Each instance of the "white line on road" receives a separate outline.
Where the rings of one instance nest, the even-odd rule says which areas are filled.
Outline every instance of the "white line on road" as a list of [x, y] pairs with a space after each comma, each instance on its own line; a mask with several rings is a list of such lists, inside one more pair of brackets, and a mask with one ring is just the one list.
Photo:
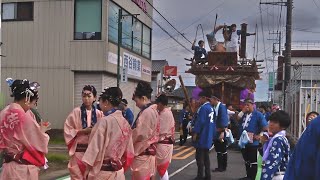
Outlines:
[[169, 175], [169, 179], [170, 178], [172, 177], [186, 168], [190, 165], [196, 162], [195, 158], [194, 160], [193, 160], [187, 164], [176, 171]]
[[[186, 168], [192, 164], [196, 162], [196, 159], [193, 160], [184, 166], [174, 172], [169, 175], [169, 179], [170, 178], [174, 176]], [[214, 148], [214, 144], [210, 149], [209, 151], [210, 151]]]

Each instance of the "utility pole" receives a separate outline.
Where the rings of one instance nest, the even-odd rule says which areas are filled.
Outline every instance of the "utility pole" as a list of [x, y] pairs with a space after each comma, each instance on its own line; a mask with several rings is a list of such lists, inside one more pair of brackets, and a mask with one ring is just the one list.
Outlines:
[[291, 48], [292, 30], [292, 18], [293, 0], [287, 0], [287, 10], [286, 35], [285, 54], [284, 53], [285, 71], [284, 81], [283, 96], [283, 107], [285, 110], [286, 106], [286, 91], [289, 81], [291, 77]]
[[[269, 2], [259, 3], [261, 4], [274, 5], [287, 6], [286, 28], [286, 39], [284, 57], [284, 77], [283, 86], [282, 91], [283, 89], [283, 109], [287, 108], [286, 107], [286, 89], [289, 83], [291, 76], [291, 49], [292, 29], [292, 14], [293, 4], [293, 0], [287, 0], [287, 2]], [[281, 55], [281, 48], [279, 48], [280, 52], [279, 52]]]
[[[122, 9], [120, 8], [118, 12], [118, 38], [117, 55], [117, 86], [119, 89], [120, 85], [120, 77], [121, 79], [120, 68], [121, 51], [122, 39], [122, 21], [123, 17], [130, 16], [132, 15], [128, 14], [124, 14], [122, 13]], [[141, 14], [131, 14], [136, 17]], [[124, 67], [124, 63], [123, 61], [123, 65]]]
[[[120, 76], [121, 78], [120, 71], [120, 60], [121, 56], [120, 52], [121, 48], [120, 49], [122, 42], [122, 17], [123, 17], [122, 13], [122, 9], [120, 8], [118, 12], [118, 38], [117, 55], [117, 86], [119, 89], [120, 85]], [[123, 64], [124, 66], [124, 63]]]

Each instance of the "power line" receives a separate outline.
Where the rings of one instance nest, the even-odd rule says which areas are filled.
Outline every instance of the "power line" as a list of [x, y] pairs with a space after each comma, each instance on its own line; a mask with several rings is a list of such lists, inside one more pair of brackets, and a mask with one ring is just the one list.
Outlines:
[[313, 0], [313, 2], [316, 6], [316, 7], [320, 9], [316, 2], [314, 1], [316, 0]]
[[153, 51], [153, 53], [158, 53], [162, 51], [166, 50], [179, 46], [179, 45], [180, 44], [176, 45], [164, 48], [159, 50]]
[[[198, 23], [202, 21], [207, 18], [208, 17], [207, 15], [211, 14], [211, 13], [223, 5], [226, 1], [223, 1], [222, 3], [215, 7], [211, 10], [205, 14], [200, 16], [200, 17], [193, 22], [192, 23], [181, 30], [179, 31], [183, 32], [184, 31], [196, 23]], [[167, 38], [165, 39], [161, 42], [156, 45], [159, 45], [166, 41], [170, 39], [171, 38]], [[181, 33], [184, 35], [185, 35], [185, 33]], [[205, 17], [206, 17], [206, 18], [202, 18]], [[177, 36], [176, 34], [175, 36]]]
[[220, 7], [224, 4], [225, 4], [226, 1], [223, 2], [211, 10], [207, 13], [203, 15], [202, 15], [196, 20], [186, 27], [181, 30], [182, 31], [184, 31], [193, 25], [198, 22], [200, 22], [205, 19], [202, 17], [209, 17], [207, 15], [211, 14], [213, 11]]
[[183, 35], [185, 34], [183, 34], [174, 27], [161, 13], [147, 0], [145, 1], [161, 16], [171, 27], [175, 30], [185, 39], [190, 43], [192, 44], [192, 42]]
[[[262, 35], [263, 43], [263, 47], [264, 51], [263, 51], [265, 56], [265, 60], [267, 56], [266, 54], [265, 41], [263, 23], [262, 13], [261, 4], [261, 0], [260, 1], [260, 6], [259, 4], [260, 13], [260, 17], [261, 27]], [[266, 71], [269, 72], [268, 69], [269, 69], [267, 61], [266, 62]]]
[[315, 31], [308, 30], [302, 29], [293, 29], [293, 31], [298, 31], [303, 32], [314, 33], [319, 34], [320, 32], [318, 31], [319, 32]]
[[192, 54], [194, 53], [188, 48], [181, 43], [176, 39], [166, 30], [149, 14], [146, 12], [145, 13], [157, 26], [175, 41], [186, 50]]

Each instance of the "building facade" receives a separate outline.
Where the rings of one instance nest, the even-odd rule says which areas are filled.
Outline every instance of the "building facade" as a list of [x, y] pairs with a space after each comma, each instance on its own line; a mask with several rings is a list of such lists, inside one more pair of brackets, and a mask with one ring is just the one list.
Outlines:
[[153, 102], [155, 100], [157, 95], [161, 92], [162, 92], [163, 87], [162, 87], [164, 83], [163, 76], [163, 72], [164, 66], [167, 66], [168, 64], [169, 63], [165, 60], [152, 60], [152, 66], [151, 73], [152, 71], [151, 80], [151, 86], [153, 90], [151, 99], [152, 99]]
[[[120, 55], [121, 59], [120, 65], [126, 67], [127, 81], [119, 84], [124, 96], [136, 115], [139, 111], [131, 100], [134, 89], [139, 80], [151, 82], [151, 62], [152, 22], [148, 15], [152, 16], [152, 8], [143, 0], [58, 0], [37, 0], [33, 1], [21, 0], [2, 0], [2, 54], [7, 57], [2, 58], [1, 77], [1, 90], [5, 97], [7, 103], [11, 102], [9, 89], [5, 82], [6, 77], [17, 79], [26, 79], [39, 82], [41, 86], [38, 110], [45, 120], [50, 121], [53, 129], [61, 129], [68, 114], [75, 107], [81, 105], [81, 91], [83, 86], [89, 84], [95, 86], [99, 94], [106, 87], [117, 86], [118, 33], [121, 31]], [[118, 28], [118, 19], [121, 19], [122, 27]], [[118, 17], [121, 8], [122, 16]], [[151, 4], [152, 0], [148, 0]]]
[[[291, 50], [291, 76], [289, 86], [287, 89], [287, 93], [295, 93], [299, 91], [301, 87], [320, 87], [320, 50]], [[278, 104], [282, 104], [283, 98], [283, 92], [282, 90], [283, 86], [282, 81], [283, 83], [283, 69], [284, 57], [279, 55], [278, 60], [277, 81], [275, 88], [274, 102]]]

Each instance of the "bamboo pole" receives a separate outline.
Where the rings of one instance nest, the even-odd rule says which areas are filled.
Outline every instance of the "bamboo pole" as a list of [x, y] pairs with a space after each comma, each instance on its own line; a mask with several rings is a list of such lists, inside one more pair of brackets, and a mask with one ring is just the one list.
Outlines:
[[182, 78], [180, 74], [179, 77], [179, 78], [181, 85], [182, 88], [186, 99], [186, 101], [189, 106], [192, 113], [195, 113], [195, 111], [192, 106], [190, 100], [189, 95], [188, 97], [188, 93], [186, 89]]

